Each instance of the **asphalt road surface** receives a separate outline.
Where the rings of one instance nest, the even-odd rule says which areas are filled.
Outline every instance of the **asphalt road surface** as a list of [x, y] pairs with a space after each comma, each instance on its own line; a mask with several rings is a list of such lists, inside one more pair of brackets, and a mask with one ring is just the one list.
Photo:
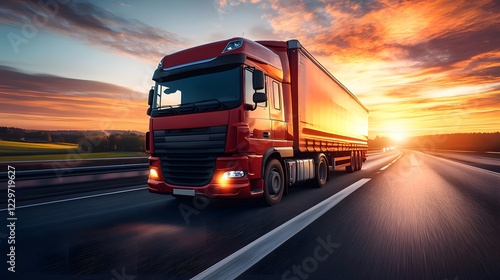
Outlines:
[[[111, 280], [170, 279], [305, 279], [500, 279], [500, 174], [419, 152], [395, 150], [371, 155], [361, 171], [353, 173], [334, 171], [326, 186], [320, 189], [304, 186], [290, 190], [279, 205], [261, 208], [254, 200], [233, 200], [181, 199], [148, 193], [145, 185], [32, 201], [16, 205], [15, 221], [8, 220], [8, 212], [4, 209], [0, 212], [4, 225], [0, 237], [2, 269], [0, 279], [102, 279]], [[8, 271], [11, 252], [9, 242], [13, 233], [15, 242], [15, 272]], [[12, 221], [15, 225], [14, 229], [7, 227]]]

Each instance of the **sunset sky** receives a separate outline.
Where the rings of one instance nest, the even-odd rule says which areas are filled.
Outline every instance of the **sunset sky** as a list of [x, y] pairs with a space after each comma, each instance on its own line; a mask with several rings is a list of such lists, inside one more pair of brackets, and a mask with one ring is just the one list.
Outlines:
[[151, 76], [159, 61], [164, 55], [192, 46], [239, 36], [255, 40], [269, 39], [280, 40], [297, 39], [326, 67], [370, 109], [369, 137], [383, 136], [398, 137], [440, 133], [500, 131], [500, 2], [495, 0], [407, 1], [392, 0], [344, 1], [225, 0], [118, 1], [25, 1], [3, 0], [0, 5], [0, 126], [11, 126], [29, 129], [76, 129], [105, 130], [118, 129], [146, 131], [148, 127], [147, 92], [153, 83]]

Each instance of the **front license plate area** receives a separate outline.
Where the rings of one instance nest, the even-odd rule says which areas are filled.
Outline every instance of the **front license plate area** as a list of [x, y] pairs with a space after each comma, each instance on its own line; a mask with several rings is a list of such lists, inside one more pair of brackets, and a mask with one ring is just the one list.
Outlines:
[[193, 196], [194, 198], [195, 194], [195, 190], [183, 189], [173, 189], [173, 194], [176, 195], [189, 196]]

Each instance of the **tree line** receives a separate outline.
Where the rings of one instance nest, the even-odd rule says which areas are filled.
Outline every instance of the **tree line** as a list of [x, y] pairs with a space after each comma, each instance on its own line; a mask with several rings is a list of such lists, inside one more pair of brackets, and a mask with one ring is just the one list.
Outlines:
[[474, 151], [480, 152], [491, 151], [500, 152], [500, 132], [495, 132], [493, 133], [466, 133], [444, 134], [417, 136], [408, 138], [403, 141], [396, 141], [390, 138], [377, 136], [375, 139], [367, 141], [370, 149], [380, 149], [395, 146], [418, 149], [428, 149], [451, 150]]
[[60, 131], [47, 131], [25, 130], [20, 128], [8, 127], [0, 127], [0, 140], [18, 141], [44, 143], [70, 143], [77, 144], [79, 151], [86, 152], [126, 151], [145, 151], [145, 136], [143, 133], [127, 131], [115, 131], [110, 133], [103, 131], [80, 131], [76, 130]]
[[430, 149], [451, 150], [474, 151], [480, 152], [493, 151], [497, 152], [500, 151], [500, 132], [493, 133], [466, 133], [444, 134], [421, 136], [413, 137], [406, 140], [403, 146], [410, 148]]
[[90, 136], [80, 139], [78, 143], [78, 147], [79, 151], [84, 152], [95, 152], [118, 151], [145, 151], [145, 136], [133, 133], [117, 134], [115, 133], [108, 136], [104, 135], [98, 135]]

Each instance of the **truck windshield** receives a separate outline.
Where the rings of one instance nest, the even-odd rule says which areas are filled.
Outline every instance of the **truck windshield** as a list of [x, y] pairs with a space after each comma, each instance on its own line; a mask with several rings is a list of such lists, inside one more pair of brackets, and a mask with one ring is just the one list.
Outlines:
[[158, 114], [181, 114], [197, 112], [211, 111], [238, 107], [241, 103], [241, 66], [234, 68], [217, 71], [198, 73], [196, 75], [184, 76], [161, 82], [157, 82], [155, 86], [155, 96], [152, 109], [156, 109]]

